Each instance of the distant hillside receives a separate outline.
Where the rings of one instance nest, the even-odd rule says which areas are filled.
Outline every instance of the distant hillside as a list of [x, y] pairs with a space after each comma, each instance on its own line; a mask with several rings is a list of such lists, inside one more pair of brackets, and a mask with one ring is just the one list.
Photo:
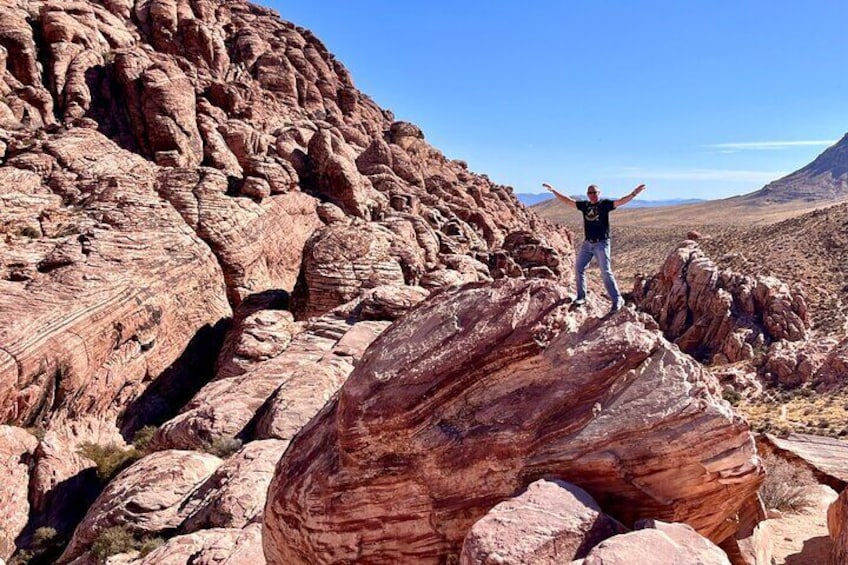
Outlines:
[[[653, 207], [670, 206], [695, 203], [705, 201], [702, 199], [681, 199], [659, 200], [637, 200], [639, 199], [630, 202], [627, 206], [631, 208]], [[554, 201], [549, 193], [515, 193], [518, 200], [527, 206], [533, 206], [549, 200]]]
[[768, 203], [782, 203], [792, 201], [818, 202], [840, 200], [848, 198], [848, 133], [841, 140], [827, 149], [808, 165], [788, 175], [770, 183], [760, 190], [743, 197], [745, 201]]

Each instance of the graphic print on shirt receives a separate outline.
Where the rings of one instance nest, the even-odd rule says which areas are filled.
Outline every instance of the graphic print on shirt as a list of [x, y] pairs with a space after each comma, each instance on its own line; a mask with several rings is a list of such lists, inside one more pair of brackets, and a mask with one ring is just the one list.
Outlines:
[[589, 221], [599, 221], [599, 214], [598, 207], [593, 205], [589, 205], [591, 206], [587, 206], [585, 213], [585, 219]]

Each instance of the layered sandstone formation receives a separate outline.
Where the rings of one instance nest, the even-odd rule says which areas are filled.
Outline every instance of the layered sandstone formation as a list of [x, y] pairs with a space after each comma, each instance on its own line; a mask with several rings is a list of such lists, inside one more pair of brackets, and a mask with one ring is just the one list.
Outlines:
[[[205, 449], [217, 439], [291, 438], [339, 387], [368, 344], [393, 320], [434, 289], [508, 277], [567, 278], [571, 249], [570, 235], [537, 219], [516, 202], [509, 187], [498, 185], [428, 146], [420, 129], [395, 118], [356, 89], [345, 67], [308, 31], [281, 20], [274, 12], [242, 2], [163, 0], [56, 1], [0, 1], [0, 311], [0, 421], [44, 434], [27, 469], [14, 469], [29, 476], [26, 497], [16, 490], [7, 538], [15, 540], [25, 527], [51, 526], [68, 535], [97, 490], [90, 461], [76, 454], [81, 442], [122, 446], [142, 425], [167, 423], [156, 437], [157, 448]], [[191, 527], [219, 526], [218, 509]], [[273, 295], [281, 304], [250, 311], [250, 306]], [[74, 540], [74, 551], [84, 551], [90, 536]], [[233, 311], [238, 311], [232, 333], [225, 336]], [[354, 300], [356, 313], [343, 310]]]
[[349, 560], [383, 563], [408, 561], [435, 562], [459, 555], [466, 533], [491, 507], [540, 477], [559, 477], [587, 490], [607, 513], [629, 526], [642, 517], [685, 522], [717, 542], [736, 533], [733, 518], [762, 480], [762, 471], [747, 427], [718, 396], [718, 383], [690, 358], [668, 344], [650, 318], [625, 310], [605, 320], [566, 311], [566, 289], [552, 282], [519, 280], [470, 285], [422, 304], [383, 333], [366, 353], [335, 397], [296, 435], [277, 469], [265, 510], [263, 542], [269, 563], [320, 563]]

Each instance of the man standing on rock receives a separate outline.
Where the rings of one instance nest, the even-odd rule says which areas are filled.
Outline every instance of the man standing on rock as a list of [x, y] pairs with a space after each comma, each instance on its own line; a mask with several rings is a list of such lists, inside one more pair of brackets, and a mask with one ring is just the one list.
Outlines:
[[584, 241], [576, 257], [575, 265], [577, 294], [573, 304], [580, 306], [585, 302], [585, 270], [593, 257], [597, 260], [606, 290], [612, 302], [610, 313], [618, 311], [624, 304], [611, 268], [609, 212], [629, 202], [646, 188], [644, 184], [640, 184], [629, 194], [616, 200], [600, 199], [600, 191], [596, 185], [590, 185], [587, 189], [588, 201], [577, 201], [556, 191], [549, 183], [542, 183], [543, 187], [554, 194], [557, 199], [582, 212], [584, 224]]

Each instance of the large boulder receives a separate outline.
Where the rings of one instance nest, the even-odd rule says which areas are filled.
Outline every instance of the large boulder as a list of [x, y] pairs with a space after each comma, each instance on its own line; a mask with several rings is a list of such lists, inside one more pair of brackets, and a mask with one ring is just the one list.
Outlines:
[[267, 488], [271, 480], [276, 465], [289, 443], [285, 441], [271, 439], [251, 442], [247, 444], [216, 470], [214, 474], [188, 498], [186, 505], [197, 510], [182, 524], [181, 531], [192, 532], [205, 528], [242, 528], [251, 523], [261, 522]]
[[590, 549], [606, 538], [627, 531], [619, 523], [604, 514], [590, 495], [575, 485], [554, 481], [540, 480], [530, 485], [524, 493], [497, 505], [473, 526], [464, 541], [460, 561], [461, 565], [493, 565], [497, 563], [532, 563], [536, 565], [553, 564], [585, 557]]
[[576, 484], [591, 494], [606, 512], [627, 526], [642, 517], [688, 522], [701, 534], [719, 542], [735, 532], [730, 518], [757, 489], [764, 475], [748, 427], [720, 397], [717, 382], [697, 363], [664, 340], [650, 318], [625, 310], [602, 320], [566, 311], [567, 289], [549, 281], [513, 279], [469, 286], [421, 305], [391, 326], [367, 352], [338, 394], [295, 438], [277, 468], [266, 504], [263, 541], [268, 562], [292, 564], [344, 560], [437, 562], [457, 556], [467, 532], [490, 508], [541, 477], [556, 477]]
[[101, 532], [109, 528], [122, 526], [138, 536], [154, 536], [164, 531], [173, 531], [185, 521], [201, 503], [201, 499], [191, 497], [192, 493], [209, 478], [222, 463], [221, 459], [211, 454], [182, 451], [162, 451], [147, 456], [121, 472], [98, 497], [78, 527], [59, 561], [68, 562], [85, 553]]
[[675, 564], [700, 565], [732, 565], [727, 555], [717, 546], [697, 533], [689, 526], [685, 524], [651, 521], [646, 524], [640, 524], [642, 529], [613, 537], [603, 542], [591, 551], [584, 561], [582, 565], [615, 565], [619, 564], [636, 565]]

